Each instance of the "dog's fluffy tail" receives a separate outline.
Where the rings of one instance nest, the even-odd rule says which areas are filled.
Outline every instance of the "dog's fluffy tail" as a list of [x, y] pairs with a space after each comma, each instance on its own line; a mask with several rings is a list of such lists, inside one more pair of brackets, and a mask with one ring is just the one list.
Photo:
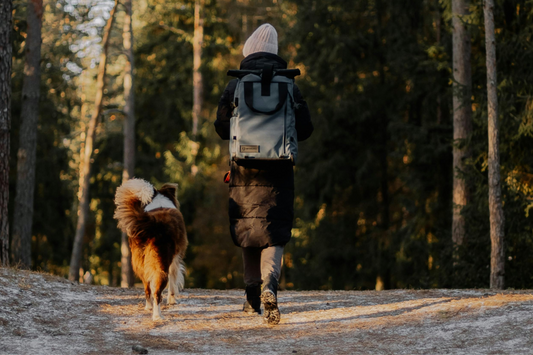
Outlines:
[[130, 230], [134, 222], [137, 221], [145, 215], [143, 207], [152, 201], [155, 189], [150, 183], [142, 179], [130, 179], [117, 188], [115, 199], [116, 209], [113, 217], [118, 220], [118, 228], [130, 235]]

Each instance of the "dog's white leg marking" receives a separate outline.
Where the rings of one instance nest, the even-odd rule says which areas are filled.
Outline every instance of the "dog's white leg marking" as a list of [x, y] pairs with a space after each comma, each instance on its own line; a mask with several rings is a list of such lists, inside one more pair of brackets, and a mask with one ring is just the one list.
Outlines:
[[152, 297], [153, 299], [151, 292], [151, 284], [147, 284], [147, 283], [148, 282], [143, 280], [143, 285], [145, 289], [145, 310], [150, 311], [152, 310]]
[[152, 304], [152, 298], [149, 299], [151, 300], [146, 299], [146, 303], [145, 310], [150, 311], [151, 311], [153, 307]]
[[167, 301], [168, 305], [172, 305], [176, 304], [174, 287], [172, 283], [169, 283], [169, 288], [168, 292]]
[[173, 261], [170, 267], [169, 274], [169, 283], [168, 296], [167, 300], [169, 305], [176, 303], [175, 297], [179, 292], [179, 281], [180, 277], [183, 278], [183, 275], [180, 275], [180, 257], [176, 256]]
[[175, 262], [174, 260], [170, 267], [169, 273], [168, 290], [167, 301], [168, 305], [172, 305], [176, 303], [175, 297], [176, 291], [176, 285], [175, 285], [177, 274], [176, 276], [176, 271]]
[[164, 318], [161, 313], [161, 311], [160, 304], [158, 304], [156, 299], [154, 299], [153, 314], [153, 318], [152, 316], [153, 321], [161, 320], [165, 319]]
[[159, 302], [157, 301], [155, 285], [152, 281], [150, 286], [152, 294], [153, 304], [153, 315], [152, 317], [153, 321], [161, 320], [165, 319], [164, 318], [161, 313], [161, 310]]
[[186, 268], [185, 269], [185, 265], [179, 256], [177, 259], [178, 272], [177, 275], [177, 282], [176, 293], [184, 289]]

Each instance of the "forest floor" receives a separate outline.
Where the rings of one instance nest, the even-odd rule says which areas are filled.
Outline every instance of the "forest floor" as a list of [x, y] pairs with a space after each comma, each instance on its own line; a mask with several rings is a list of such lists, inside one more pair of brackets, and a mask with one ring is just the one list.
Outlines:
[[344, 291], [283, 291], [278, 294], [282, 319], [278, 326], [266, 326], [261, 316], [246, 315], [242, 312], [243, 290], [221, 290], [187, 289], [180, 294], [175, 305], [162, 307], [163, 321], [152, 322], [150, 312], [144, 311], [143, 289], [126, 289], [75, 284], [57, 276], [0, 267], [0, 354], [132, 354], [132, 346], [141, 346], [151, 354], [370, 354], [533, 354], [533, 290], [495, 292], [488, 290], [440, 290]]

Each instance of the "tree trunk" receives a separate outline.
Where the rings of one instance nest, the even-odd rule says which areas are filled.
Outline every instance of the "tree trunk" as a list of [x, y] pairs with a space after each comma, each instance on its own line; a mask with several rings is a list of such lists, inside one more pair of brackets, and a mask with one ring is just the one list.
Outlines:
[[[377, 154], [379, 158], [380, 172], [381, 214], [381, 228], [378, 239], [378, 256], [377, 261], [378, 273], [375, 288], [377, 290], [391, 289], [391, 252], [390, 247], [392, 234], [389, 230], [390, 226], [390, 200], [388, 180], [389, 180], [388, 159], [388, 153], [389, 131], [388, 133], [389, 118], [386, 112], [382, 112], [375, 120], [380, 123], [379, 137], [376, 141], [380, 143], [377, 149]], [[375, 47], [379, 48], [383, 36], [382, 31], [384, 19], [390, 11], [383, 2], [378, 0], [375, 4], [376, 8], [376, 16], [378, 25], [376, 28]], [[387, 84], [385, 66], [386, 68], [386, 60], [384, 54], [378, 54], [381, 87], [385, 88]]]
[[491, 265], [490, 288], [495, 289], [504, 289], [505, 267], [504, 234], [504, 217], [502, 205], [500, 174], [498, 109], [497, 92], [497, 79], [496, 58], [495, 37], [494, 16], [493, 12], [494, 6], [494, 0], [484, 0], [484, 13], [486, 48], [487, 86], [488, 108], [488, 136], [489, 140], [488, 151], [489, 200], [490, 222], [491, 252]]
[[192, 131], [192, 140], [196, 141], [200, 116], [202, 107], [202, 91], [203, 93], [202, 75], [200, 70], [202, 53], [203, 37], [203, 20], [200, 16], [201, 4], [201, 0], [195, 0], [194, 25], [193, 52], [193, 107], [192, 116], [193, 120]]
[[115, 0], [115, 4], [110, 13], [110, 17], [107, 22], [103, 36], [103, 47], [100, 57], [99, 70], [96, 84], [97, 88], [93, 113], [89, 122], [85, 143], [84, 157], [80, 167], [80, 177], [83, 176], [83, 182], [80, 186], [80, 200], [78, 210], [78, 219], [72, 254], [71, 257], [69, 273], [69, 280], [74, 281], [79, 280], [79, 270], [81, 263], [81, 256], [86, 222], [89, 211], [89, 199], [90, 173], [91, 162], [97, 122], [101, 110], [105, 80], [107, 54], [111, 29], [114, 21], [114, 16], [118, 1], [119, 0]]
[[24, 268], [31, 268], [31, 239], [33, 212], [33, 202], [35, 182], [35, 171], [37, 136], [37, 125], [39, 113], [40, 85], [41, 35], [43, 8], [43, 0], [29, 0], [27, 14], [27, 32], [25, 52], [25, 62], [22, 95], [21, 125], [19, 136], [19, 147], [17, 155], [17, 179], [16, 196], [14, 204], [13, 230], [11, 244], [12, 262]]
[[[391, 234], [389, 230], [390, 226], [390, 199], [388, 187], [388, 144], [389, 138], [388, 129], [389, 119], [385, 113], [377, 120], [381, 122], [380, 143], [379, 151], [380, 177], [380, 189], [382, 201], [381, 206], [381, 230], [378, 242], [378, 258], [377, 262], [378, 268], [378, 275], [376, 281], [376, 290], [380, 290], [391, 289], [391, 285], [390, 254]], [[385, 85], [385, 71], [381, 70], [382, 85]]]
[[[131, 0], [126, 0], [123, 2], [125, 9], [125, 14], [123, 32], [123, 43], [124, 49], [127, 59], [125, 67], [124, 84], [124, 98], [125, 102], [124, 111], [125, 115], [124, 128], [124, 159], [123, 182], [134, 176], [135, 156], [135, 123], [134, 100], [133, 75], [134, 66], [133, 45], [132, 20], [132, 5]], [[131, 252], [129, 247], [128, 238], [126, 233], [122, 233], [121, 246], [121, 287], [134, 287], [134, 281], [131, 257]]]
[[0, 261], [2, 266], [8, 266], [9, 262], [9, 229], [8, 212], [9, 190], [9, 168], [10, 146], [11, 97], [11, 79], [12, 57], [12, 47], [10, 37], [12, 29], [12, 0], [0, 0]]
[[465, 222], [464, 218], [461, 214], [463, 207], [467, 205], [469, 201], [469, 197], [468, 190], [465, 179], [461, 176], [461, 172], [464, 171], [465, 165], [464, 160], [469, 156], [470, 152], [466, 141], [472, 132], [471, 87], [471, 44], [470, 35], [465, 25], [465, 17], [469, 14], [467, 0], [452, 0], [453, 50], [453, 76], [454, 80], [453, 87], [453, 137], [454, 141], [453, 150], [453, 204], [452, 237], [453, 243], [457, 246], [463, 244], [465, 237]]
[[[442, 19], [441, 8], [439, 2], [439, 0], [435, 0], [435, 14], [436, 12], [435, 21], [436, 44], [440, 46], [441, 44], [441, 27]], [[442, 98], [440, 92], [437, 97], [437, 117], [436, 121], [437, 125], [440, 125], [442, 121]]]

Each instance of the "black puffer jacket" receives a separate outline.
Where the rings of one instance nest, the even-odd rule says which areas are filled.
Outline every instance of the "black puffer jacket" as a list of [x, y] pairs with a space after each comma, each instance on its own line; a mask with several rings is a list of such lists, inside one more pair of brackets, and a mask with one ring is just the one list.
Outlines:
[[[265, 247], [275, 245], [285, 245], [290, 239], [294, 212], [293, 208], [294, 196], [294, 176], [292, 163], [284, 161], [251, 161], [240, 163], [232, 162], [231, 169], [229, 209], [231, 235], [235, 245], [242, 247]], [[220, 100], [217, 113], [217, 118], [214, 124], [217, 132], [222, 139], [229, 140], [230, 134], [229, 130], [232, 111], [232, 104], [237, 80], [232, 80], [226, 88]], [[303, 141], [311, 135], [313, 128], [308, 107], [296, 85], [294, 85], [294, 97], [297, 104], [295, 113], [298, 141]], [[263, 52], [259, 52], [248, 56], [241, 63], [240, 69], [261, 69], [266, 64], [272, 64], [275, 69], [287, 69], [287, 63], [277, 55]]]

